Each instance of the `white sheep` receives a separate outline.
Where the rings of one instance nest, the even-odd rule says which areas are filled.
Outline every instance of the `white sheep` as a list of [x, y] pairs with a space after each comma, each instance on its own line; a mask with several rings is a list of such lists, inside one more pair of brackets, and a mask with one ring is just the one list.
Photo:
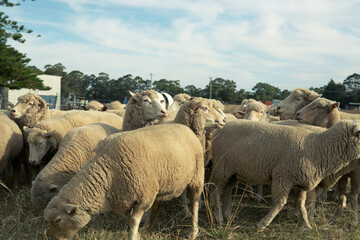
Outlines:
[[252, 102], [257, 102], [255, 101], [257, 100], [249, 98], [251, 99], [246, 99], [242, 100], [241, 104], [233, 111], [234, 116], [238, 119], [244, 119], [247, 104], [251, 103]]
[[[347, 120], [360, 119], [360, 114], [356, 114], [346, 113], [339, 111], [339, 107], [340, 103], [324, 98], [318, 98], [300, 110], [296, 114], [296, 118], [301, 122], [323, 127], [329, 128], [331, 127], [341, 120]], [[345, 195], [348, 178], [350, 178], [351, 187], [350, 198], [351, 208], [354, 213], [354, 217], [350, 224], [354, 225], [358, 225], [358, 196], [360, 192], [360, 166], [357, 165], [352, 168], [348, 168], [347, 172], [343, 171], [344, 176], [339, 179], [337, 186], [339, 202], [339, 206], [334, 216], [334, 220], [342, 214], [342, 210], [346, 207], [346, 195]]]
[[[199, 140], [204, 138], [205, 115], [209, 114], [208, 107], [203, 105], [199, 102], [189, 102], [181, 107], [174, 124], [166, 124], [156, 125], [111, 135], [97, 152], [96, 156], [75, 176], [60, 190], [59, 194], [52, 199], [45, 209], [44, 216], [46, 220], [50, 222], [50, 234], [57, 239], [62, 238], [71, 239], [77, 231], [88, 223], [91, 215], [111, 211], [124, 215], [130, 215], [129, 220], [130, 231], [129, 239], [137, 240], [139, 224], [144, 212], [148, 210], [154, 204], [179, 196], [186, 188], [188, 189], [193, 219], [191, 237], [195, 238], [198, 232], [198, 202], [203, 188], [204, 176], [203, 148]], [[157, 208], [153, 208], [151, 219], [155, 219]]]
[[22, 133], [19, 127], [16, 122], [11, 119], [9, 112], [0, 111], [0, 133], [1, 131], [0, 140], [0, 179], [4, 181], [10, 185], [13, 181], [9, 179], [6, 173], [12, 168], [14, 169], [15, 184], [19, 185], [20, 163], [19, 158], [22, 151], [23, 145], [23, 138]]
[[81, 106], [81, 109], [88, 111], [105, 111], [109, 108], [108, 107], [99, 102], [95, 100], [91, 101], [87, 104], [85, 106]]
[[322, 95], [310, 90], [302, 88], [297, 88], [292, 91], [291, 94], [279, 103], [276, 108], [276, 113], [280, 116], [280, 120], [295, 119], [295, 116], [296, 112], [311, 102], [320, 97]]
[[269, 213], [257, 223], [258, 230], [263, 230], [286, 204], [289, 192], [294, 187], [300, 188], [299, 201], [303, 227], [311, 228], [305, 207], [306, 192], [313, 189], [320, 183], [322, 179], [334, 173], [354, 160], [360, 158], [360, 121], [342, 121], [326, 131], [319, 133], [301, 128], [251, 121], [238, 120], [230, 122], [218, 131], [218, 135], [214, 139], [212, 143], [212, 177], [211, 182], [215, 183], [216, 189], [215, 195], [216, 201], [215, 216], [220, 225], [223, 221], [223, 214], [221, 208], [221, 196], [224, 188], [231, 177], [235, 175], [239, 180], [257, 184], [271, 184], [273, 205]]
[[185, 93], [181, 93], [174, 96], [173, 100], [174, 100], [173, 104], [168, 108], [167, 113], [167, 118], [165, 119], [173, 119], [175, 118], [177, 113], [181, 106], [183, 104], [191, 100], [192, 97], [189, 95]]
[[113, 101], [109, 103], [108, 110], [121, 110], [125, 108], [126, 104], [119, 103], [121, 102], [119, 101]]
[[31, 199], [32, 205], [36, 208], [45, 208], [50, 199], [57, 194], [62, 187], [64, 185], [78, 172], [79, 172], [84, 165], [95, 156], [96, 150], [101, 144], [104, 139], [110, 135], [119, 132], [120, 130], [107, 124], [101, 123], [94, 123], [71, 129], [64, 137], [60, 144], [58, 151], [51, 160], [41, 171], [36, 177], [32, 184], [31, 191]]
[[137, 129], [146, 126], [152, 125], [158, 122], [163, 119], [167, 116], [167, 111], [165, 108], [165, 99], [159, 97], [161, 94], [153, 90], [145, 90], [138, 93], [134, 93], [130, 92], [131, 96], [126, 107], [123, 124], [122, 131], [127, 131]]
[[67, 132], [73, 128], [92, 123], [106, 123], [119, 129], [121, 129], [123, 122], [123, 118], [115, 114], [111, 113], [92, 111], [73, 111], [59, 117], [38, 122], [33, 128], [24, 127], [24, 131], [28, 133], [27, 141], [29, 145], [29, 163], [32, 165], [37, 165], [41, 164], [42, 158], [48, 153], [52, 157], [57, 151], [61, 141]]
[[48, 105], [45, 100], [38, 95], [34, 93], [28, 93], [23, 95], [18, 98], [18, 103], [12, 108], [11, 115], [12, 118], [17, 120], [21, 127], [26, 126], [31, 128], [39, 121], [62, 115], [68, 112], [62, 111], [54, 109], [50, 110]]

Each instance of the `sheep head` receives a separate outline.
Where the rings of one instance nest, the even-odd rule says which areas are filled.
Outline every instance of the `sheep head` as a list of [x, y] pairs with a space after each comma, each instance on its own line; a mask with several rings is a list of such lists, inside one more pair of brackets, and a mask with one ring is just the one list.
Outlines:
[[27, 141], [29, 145], [29, 163], [32, 165], [40, 165], [42, 159], [49, 150], [54, 148], [55, 143], [53, 142], [56, 140], [52, 139], [52, 138], [56, 130], [48, 131], [37, 128], [32, 128], [24, 127], [23, 130], [27, 133], [28, 133]]
[[270, 107], [260, 102], [256, 101], [254, 102], [252, 102], [246, 105], [246, 107], [244, 119], [245, 119], [253, 121], [268, 122], [270, 117]]
[[109, 108], [106, 106], [105, 106], [99, 102], [97, 101], [93, 101], [89, 102], [86, 106], [82, 106], [81, 109], [88, 111], [105, 111]]
[[53, 197], [57, 195], [60, 189], [58, 185], [50, 182], [55, 182], [53, 181], [45, 181], [43, 180], [38, 177], [33, 181], [31, 189], [31, 202], [34, 207], [38, 209], [44, 209], [48, 203]]
[[28, 94], [23, 95], [18, 98], [18, 102], [12, 109], [11, 114], [12, 118], [17, 119], [23, 118], [26, 115], [34, 115], [40, 112], [45, 111], [45, 109], [48, 109], [48, 105], [47, 105], [46, 101], [36, 94], [32, 93], [26, 93]]
[[142, 110], [144, 120], [146, 121], [158, 119], [164, 119], [167, 115], [167, 111], [165, 107], [165, 100], [163, 96], [159, 93], [153, 90], [145, 90], [140, 92], [135, 94], [135, 93], [130, 92], [132, 98], [128, 101], [133, 104], [136, 103]]
[[72, 239], [76, 233], [90, 221], [91, 217], [89, 213], [81, 209], [77, 206], [60, 200], [58, 196], [55, 196], [50, 202], [46, 208], [44, 212], [44, 219], [50, 223], [50, 234], [52, 239], [67, 240]]
[[243, 99], [239, 107], [234, 111], [234, 114], [237, 119], [244, 119], [247, 105], [248, 104], [252, 102], [256, 102], [256, 100], [252, 99]]
[[277, 114], [279, 115], [281, 120], [294, 119], [295, 119], [295, 116], [296, 112], [311, 102], [315, 100], [320, 97], [321, 97], [321, 94], [319, 94], [311, 90], [301, 88], [297, 88], [292, 91], [291, 94], [279, 103], [276, 109]]

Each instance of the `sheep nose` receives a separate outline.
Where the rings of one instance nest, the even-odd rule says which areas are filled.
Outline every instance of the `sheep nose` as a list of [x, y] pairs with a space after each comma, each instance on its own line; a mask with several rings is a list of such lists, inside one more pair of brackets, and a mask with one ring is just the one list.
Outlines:
[[226, 122], [226, 118], [224, 118], [223, 120], [224, 124]]
[[10, 111], [13, 113], [14, 113], [17, 111], [15, 110]]
[[35, 165], [36, 163], [36, 161], [31, 160], [28, 162], [32, 165]]
[[282, 108], [279, 106], [277, 106], [276, 109], [279, 110]]

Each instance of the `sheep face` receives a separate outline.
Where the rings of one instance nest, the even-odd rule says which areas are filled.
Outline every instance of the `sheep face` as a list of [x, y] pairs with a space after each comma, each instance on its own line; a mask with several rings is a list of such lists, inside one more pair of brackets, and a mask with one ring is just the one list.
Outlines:
[[204, 114], [206, 121], [206, 125], [212, 125], [216, 124], [222, 126], [224, 126], [226, 122], [226, 119], [225, 114], [223, 115], [216, 109], [215, 109], [209, 104], [204, 104], [203, 102], [199, 104], [198, 108], [202, 110], [204, 113]]
[[326, 127], [327, 122], [326, 121], [326, 120], [329, 116], [333, 110], [338, 108], [340, 104], [339, 102], [335, 102], [324, 98], [319, 98], [307, 105], [296, 113], [296, 120], [297, 120], [302, 123], [307, 123], [313, 125], [324, 127]]
[[158, 119], [164, 119], [167, 115], [167, 111], [165, 107], [166, 103], [164, 98], [161, 94], [151, 90], [147, 90], [149, 91], [144, 91], [136, 94], [131, 92], [129, 93], [133, 96], [132, 97], [137, 103], [141, 108], [143, 112], [143, 117], [145, 121], [153, 120]]
[[277, 114], [279, 115], [281, 120], [295, 119], [295, 116], [296, 112], [311, 102], [320, 97], [321, 97], [321, 95], [316, 93], [316, 92], [310, 90], [298, 88], [298, 89], [293, 90], [289, 96], [279, 103], [276, 109]]
[[244, 99], [241, 103], [241, 104], [234, 112], [235, 117], [239, 119], [244, 119], [247, 105], [248, 104], [252, 102], [256, 102], [256, 100], [252, 99]]
[[39, 112], [48, 107], [46, 101], [39, 96], [35, 94], [31, 93], [28, 93], [18, 98], [18, 102], [12, 109], [11, 113], [11, 117], [15, 119], [19, 119], [23, 117], [27, 114], [35, 114]]
[[246, 107], [244, 119], [250, 120], [253, 121], [268, 122], [269, 120], [269, 107], [259, 102], [250, 102]]
[[41, 160], [50, 149], [51, 148], [51, 144], [49, 138], [52, 137], [56, 130], [48, 131], [37, 129], [35, 128], [31, 129], [26, 127], [25, 126], [23, 131], [28, 132], [28, 136], [27, 141], [29, 145], [29, 163], [32, 165], [39, 165], [41, 164]]
[[68, 240], [73, 238], [76, 233], [90, 221], [91, 216], [87, 212], [82, 210], [77, 206], [59, 201], [58, 197], [56, 195], [50, 202], [46, 208], [44, 212], [44, 216], [45, 220], [49, 222], [50, 226], [50, 234], [52, 238], [58, 240]]
[[57, 185], [37, 178], [33, 183], [31, 189], [31, 202], [34, 207], [40, 209], [40, 208], [44, 209], [48, 203], [53, 197], [57, 195], [59, 188]]

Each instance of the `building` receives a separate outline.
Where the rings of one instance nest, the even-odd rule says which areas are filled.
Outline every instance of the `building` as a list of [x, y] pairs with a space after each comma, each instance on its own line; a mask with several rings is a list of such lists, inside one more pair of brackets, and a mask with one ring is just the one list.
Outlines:
[[8, 99], [10, 104], [16, 105], [18, 97], [30, 92], [36, 93], [37, 94], [41, 96], [47, 103], [51, 104], [50, 108], [60, 109], [61, 95], [61, 76], [57, 76], [44, 74], [36, 76], [42, 80], [44, 85], [47, 86], [51, 87], [51, 90], [45, 90], [47, 91], [41, 90], [25, 89], [25, 88], [17, 90], [9, 90], [9, 94]]

